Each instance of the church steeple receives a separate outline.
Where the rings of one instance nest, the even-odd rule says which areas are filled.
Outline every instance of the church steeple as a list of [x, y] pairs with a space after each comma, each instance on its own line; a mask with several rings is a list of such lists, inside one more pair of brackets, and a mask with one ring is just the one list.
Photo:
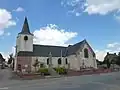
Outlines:
[[25, 18], [22, 30], [19, 34], [31, 34], [32, 35], [29, 29], [29, 26], [28, 21], [26, 16]]

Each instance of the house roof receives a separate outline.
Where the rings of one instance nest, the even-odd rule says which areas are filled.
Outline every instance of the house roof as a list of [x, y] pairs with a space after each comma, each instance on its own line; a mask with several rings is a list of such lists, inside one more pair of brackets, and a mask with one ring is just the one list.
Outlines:
[[26, 16], [25, 18], [22, 30], [19, 34], [28, 34], [32, 35], [34, 34], [30, 33], [28, 21]]
[[70, 55], [75, 54], [78, 49], [81, 49], [83, 44], [84, 40], [80, 42], [73, 45], [68, 46], [67, 51], [67, 56]]
[[[84, 40], [80, 42], [73, 45], [71, 45], [67, 47], [58, 46], [44, 45], [35, 45], [34, 43], [33, 48], [33, 52], [28, 52], [20, 51], [18, 54], [18, 56], [39, 56], [48, 57], [50, 52], [51, 52], [53, 57], [60, 57], [61, 56], [61, 52], [62, 52], [62, 56], [67, 56], [75, 54], [79, 49], [82, 51], [82, 48], [85, 43], [89, 44], [85, 41], [87, 40]], [[95, 54], [92, 49], [90, 46], [90, 50], [91, 49], [93, 54]]]

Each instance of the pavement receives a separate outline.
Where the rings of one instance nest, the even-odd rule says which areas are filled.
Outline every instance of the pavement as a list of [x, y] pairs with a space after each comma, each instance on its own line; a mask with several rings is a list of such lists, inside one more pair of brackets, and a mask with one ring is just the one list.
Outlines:
[[22, 90], [20, 89], [25, 90], [120, 90], [120, 72], [109, 73], [101, 74], [90, 75], [78, 76], [68, 77], [54, 78], [46, 79], [30, 80], [20, 80], [10, 79], [11, 75], [11, 71], [7, 69], [3, 69], [5, 70], [0, 70], [0, 90]]

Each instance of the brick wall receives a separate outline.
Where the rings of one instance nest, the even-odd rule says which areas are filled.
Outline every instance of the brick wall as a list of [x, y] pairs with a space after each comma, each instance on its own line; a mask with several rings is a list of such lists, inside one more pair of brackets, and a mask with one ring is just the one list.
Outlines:
[[32, 57], [28, 57], [30, 56], [26, 57], [27, 56], [24, 57], [18, 56], [17, 59], [17, 71], [18, 69], [18, 65], [21, 65], [21, 70], [25, 70], [25, 72], [31, 71], [31, 65]]

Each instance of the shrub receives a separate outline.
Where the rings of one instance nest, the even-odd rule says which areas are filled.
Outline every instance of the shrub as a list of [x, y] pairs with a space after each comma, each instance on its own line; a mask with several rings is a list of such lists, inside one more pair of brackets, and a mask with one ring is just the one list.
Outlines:
[[62, 74], [67, 74], [67, 70], [63, 67], [57, 67], [59, 68], [54, 68], [57, 73]]
[[48, 68], [41, 68], [37, 71], [40, 73], [46, 75], [50, 75], [48, 71]]

